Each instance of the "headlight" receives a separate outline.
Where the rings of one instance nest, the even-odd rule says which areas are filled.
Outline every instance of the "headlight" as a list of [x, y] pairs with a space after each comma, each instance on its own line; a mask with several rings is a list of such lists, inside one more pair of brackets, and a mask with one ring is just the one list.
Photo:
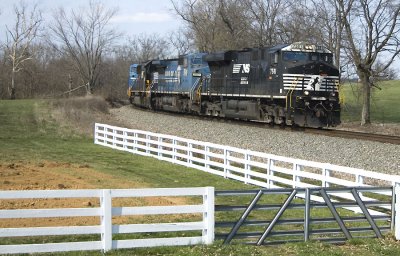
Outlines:
[[309, 95], [309, 91], [304, 91], [304, 95], [308, 96]]

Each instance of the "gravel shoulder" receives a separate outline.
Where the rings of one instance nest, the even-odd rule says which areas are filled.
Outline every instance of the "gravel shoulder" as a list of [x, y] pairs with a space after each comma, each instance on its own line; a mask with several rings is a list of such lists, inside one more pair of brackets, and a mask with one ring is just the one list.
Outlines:
[[219, 122], [189, 118], [182, 116], [173, 116], [161, 113], [152, 112], [134, 108], [130, 105], [119, 108], [110, 109], [110, 113], [114, 122], [127, 128], [137, 129], [187, 138], [259, 151], [277, 155], [345, 166], [364, 169], [370, 171], [381, 172], [391, 174], [400, 175], [400, 145], [395, 145], [369, 141], [364, 141], [352, 139], [334, 138], [321, 135], [312, 135], [288, 130], [266, 129], [248, 126], [240, 126], [236, 124], [230, 124], [226, 122]]

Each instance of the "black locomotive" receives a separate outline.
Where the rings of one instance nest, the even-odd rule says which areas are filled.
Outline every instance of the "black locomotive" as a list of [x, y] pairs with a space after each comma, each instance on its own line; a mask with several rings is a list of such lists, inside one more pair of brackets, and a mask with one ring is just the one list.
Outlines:
[[339, 81], [339, 71], [333, 64], [333, 56], [331, 52], [321, 46], [300, 42], [291, 44], [278, 45], [273, 47], [257, 48], [211, 53], [199, 53], [183, 55], [177, 59], [157, 60], [152, 60], [145, 63], [131, 65], [128, 94], [132, 104], [153, 109], [250, 120], [281, 125], [285, 124], [306, 127], [328, 127], [340, 124]]

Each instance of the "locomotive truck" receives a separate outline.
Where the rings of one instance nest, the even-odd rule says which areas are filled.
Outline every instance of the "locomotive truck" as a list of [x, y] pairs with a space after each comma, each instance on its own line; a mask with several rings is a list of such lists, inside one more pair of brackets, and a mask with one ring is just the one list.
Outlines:
[[327, 127], [340, 125], [339, 81], [339, 70], [334, 66], [332, 53], [327, 49], [323, 47], [303, 42], [298, 42], [291, 44], [284, 44], [271, 47], [251, 48], [210, 53], [194, 53], [182, 55], [175, 59], [157, 59], [130, 66], [128, 94], [131, 103], [138, 106], [155, 110], [160, 110], [192, 114], [256, 121], [270, 124], [287, 125], [306, 127]]

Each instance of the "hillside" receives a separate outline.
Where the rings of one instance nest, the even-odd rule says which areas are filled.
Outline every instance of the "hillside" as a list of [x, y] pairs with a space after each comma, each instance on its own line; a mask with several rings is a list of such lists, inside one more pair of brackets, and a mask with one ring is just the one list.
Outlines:
[[[108, 111], [103, 109], [100, 102], [97, 108], [92, 108], [82, 103], [81, 107], [74, 101], [65, 109], [60, 108], [54, 113], [55, 106], [46, 101], [25, 100], [0, 101], [0, 174], [2, 178], [0, 184], [0, 190], [21, 189], [56, 189], [101, 188], [167, 187], [214, 186], [218, 189], [247, 189], [249, 186], [212, 175], [183, 167], [159, 161], [152, 158], [142, 157], [94, 145], [91, 137], [76, 131], [84, 129], [83, 123], [90, 123], [96, 119], [109, 118]], [[222, 246], [217, 242], [212, 246], [177, 247], [112, 251], [106, 255], [245, 255], [349, 255], [400, 255], [400, 244], [392, 239], [392, 235], [382, 239], [352, 240], [342, 246], [337, 246], [318, 243], [305, 243], [289, 244], [273, 247], [260, 247], [240, 245], [230, 246]], [[26, 207], [39, 207], [42, 202], [21, 202]], [[100, 252], [69, 253], [66, 255], [98, 255]], [[79, 205], [92, 205], [98, 202], [73, 202]], [[72, 118], [60, 118], [59, 113], [63, 117], [68, 111]], [[8, 205], [0, 204], [0, 208], [11, 207]], [[9, 224], [2, 222], [0, 226], [4, 227]], [[7, 239], [2, 239], [2, 243], [9, 243]], [[82, 116], [86, 116], [87, 120], [82, 121]], [[86, 115], [80, 113], [83, 108]], [[14, 203], [13, 207], [21, 206]], [[72, 131], [69, 127], [76, 127]]]
[[[375, 123], [400, 123], [400, 101], [398, 100], [400, 95], [400, 80], [394, 80], [392, 81], [385, 81], [376, 83], [377, 87], [372, 88], [371, 109], [371, 120]], [[342, 120], [345, 122], [355, 122], [360, 120], [362, 99], [361, 98], [361, 88], [360, 84], [354, 83], [348, 83], [343, 85], [341, 91], [344, 104], [342, 104]]]

